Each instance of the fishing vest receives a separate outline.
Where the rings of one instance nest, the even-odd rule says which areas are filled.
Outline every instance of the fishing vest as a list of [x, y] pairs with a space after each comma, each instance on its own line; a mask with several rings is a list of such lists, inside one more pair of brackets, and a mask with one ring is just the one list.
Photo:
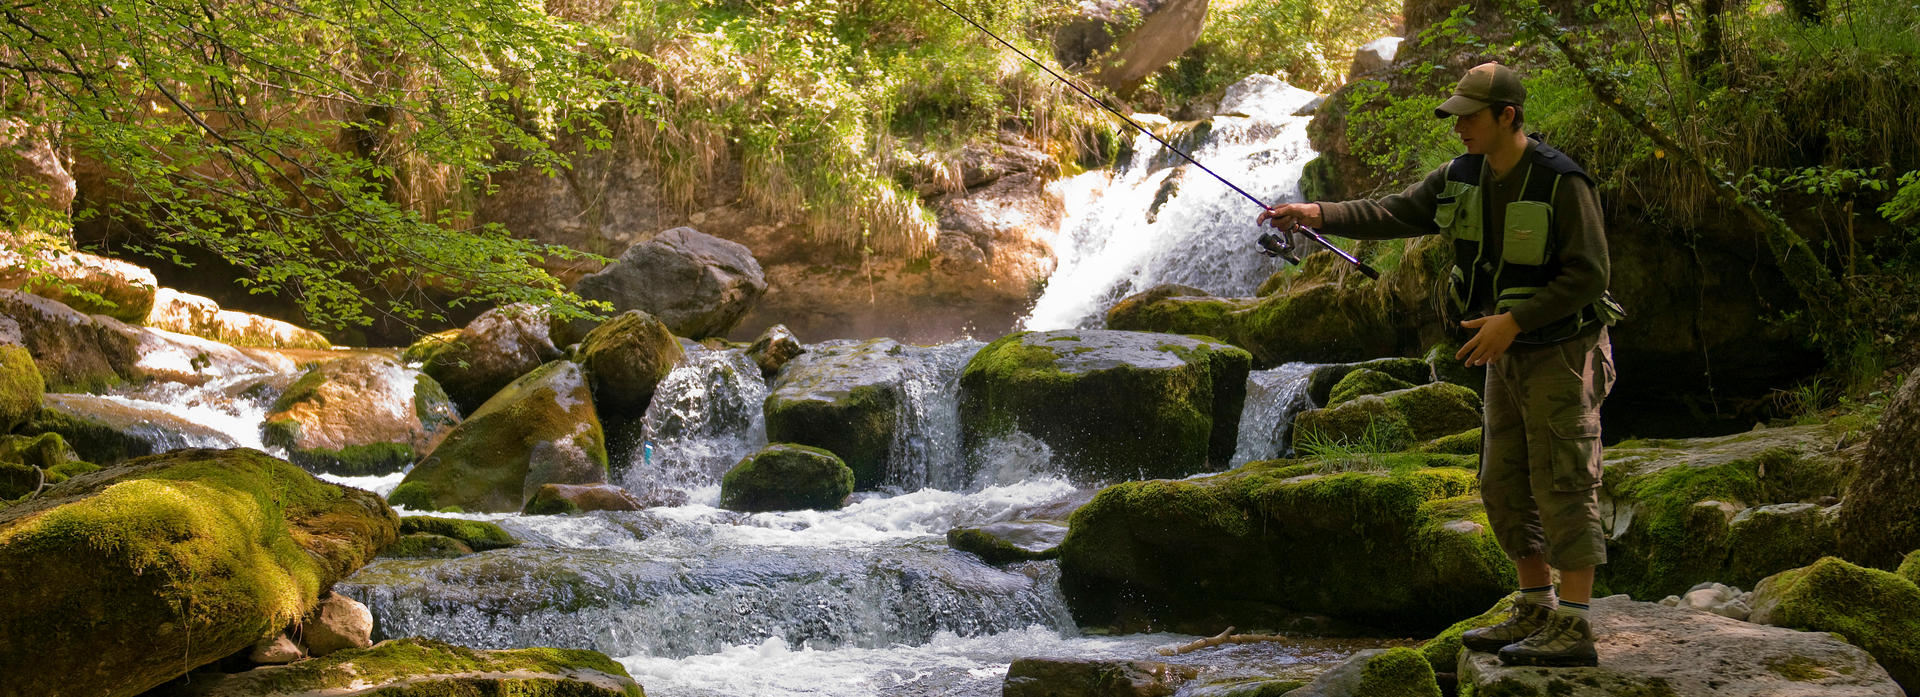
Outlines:
[[[1472, 154], [1458, 156], [1448, 166], [1445, 186], [1437, 199], [1434, 222], [1454, 246], [1455, 260], [1448, 289], [1455, 309], [1464, 314], [1485, 306], [1485, 299], [1477, 296], [1480, 274], [1491, 274], [1494, 313], [1504, 312], [1534, 297], [1562, 271], [1552, 233], [1555, 220], [1553, 201], [1563, 180], [1572, 175], [1591, 181], [1587, 174], [1569, 157], [1544, 143], [1535, 143], [1520, 197], [1506, 206], [1500, 258], [1485, 260], [1483, 186], [1485, 156]], [[1519, 335], [1514, 341], [1526, 344], [1555, 344], [1572, 338], [1597, 322], [1611, 326], [1626, 314], [1608, 293], [1603, 293], [1599, 299], [1575, 313]]]

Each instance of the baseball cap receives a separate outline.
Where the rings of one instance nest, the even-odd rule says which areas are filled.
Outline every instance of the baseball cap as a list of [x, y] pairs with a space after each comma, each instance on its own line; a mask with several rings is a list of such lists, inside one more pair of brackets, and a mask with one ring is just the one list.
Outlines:
[[1472, 114], [1495, 103], [1524, 104], [1525, 88], [1512, 70], [1495, 62], [1487, 62], [1470, 69], [1459, 81], [1451, 96], [1435, 109], [1435, 116], [1439, 118]]

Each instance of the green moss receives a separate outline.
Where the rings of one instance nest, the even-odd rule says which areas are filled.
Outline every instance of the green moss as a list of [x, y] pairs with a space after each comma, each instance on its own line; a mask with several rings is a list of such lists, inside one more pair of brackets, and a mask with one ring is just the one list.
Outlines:
[[348, 476], [361, 476], [383, 474], [399, 471], [415, 460], [416, 454], [411, 445], [404, 443], [372, 443], [347, 446], [337, 450], [321, 448], [299, 449], [288, 452], [290, 460], [312, 471], [319, 471]]
[[453, 558], [474, 553], [473, 549], [459, 540], [446, 536], [428, 533], [412, 533], [402, 535], [392, 544], [381, 550], [380, 556], [390, 558]]
[[31, 435], [51, 433], [57, 434], [72, 447], [81, 459], [90, 462], [112, 464], [153, 453], [153, 444], [104, 423], [51, 408], [42, 408], [32, 419], [17, 429], [16, 433]]
[[1348, 373], [1330, 390], [1328, 406], [1335, 406], [1363, 395], [1378, 394], [1398, 390], [1412, 388], [1413, 384], [1396, 378], [1385, 373], [1369, 369], [1359, 369]]
[[11, 462], [53, 470], [77, 459], [77, 455], [58, 433], [43, 433], [35, 436], [0, 436], [0, 462]]
[[1457, 622], [1420, 646], [1419, 650], [1435, 672], [1454, 672], [1463, 646], [1461, 637], [1468, 630], [1495, 625], [1506, 616], [1513, 606], [1514, 596], [1509, 595], [1481, 614]]
[[423, 482], [403, 482], [388, 495], [388, 501], [391, 505], [416, 510], [433, 510], [433, 497], [431, 488]]
[[1362, 678], [1355, 692], [1370, 697], [1440, 697], [1441, 691], [1432, 668], [1425, 657], [1417, 650], [1405, 647], [1396, 647], [1371, 657], [1362, 671]]
[[0, 433], [6, 433], [26, 422], [41, 410], [46, 387], [41, 373], [26, 348], [16, 345], [0, 345]]
[[974, 553], [987, 563], [998, 565], [1023, 561], [1052, 559], [1058, 556], [1057, 548], [1044, 552], [1036, 553], [1022, 548], [1004, 539], [979, 528], [962, 527], [950, 529], [946, 536], [948, 545], [954, 549]]
[[645, 412], [657, 386], [683, 358], [683, 350], [678, 341], [664, 324], [645, 311], [631, 310], [614, 317], [588, 333], [580, 344], [578, 355], [593, 381], [595, 397], [600, 408], [611, 413], [626, 413], [637, 418]]
[[328, 378], [321, 366], [316, 365], [310, 367], [297, 379], [285, 389], [269, 408], [269, 413], [283, 412], [298, 404], [319, 398], [319, 389], [327, 383]]
[[522, 543], [498, 525], [490, 522], [425, 516], [406, 516], [399, 519], [399, 532], [404, 535], [420, 533], [442, 536], [457, 540], [476, 551], [484, 551], [516, 546]]
[[753, 512], [803, 509], [832, 510], [842, 506], [854, 489], [854, 473], [838, 456], [827, 450], [797, 444], [775, 443], [744, 459], [724, 475], [721, 487], [721, 506], [733, 510]]
[[1414, 430], [1405, 414], [1395, 409], [1382, 397], [1368, 394], [1331, 408], [1306, 410], [1296, 415], [1291, 433], [1292, 445], [1298, 451], [1324, 452], [1330, 449], [1347, 449], [1366, 452], [1388, 452], [1406, 449], [1415, 441]]
[[1233, 313], [1245, 309], [1249, 303], [1243, 299], [1206, 297], [1199, 289], [1168, 285], [1158, 287], [1123, 299], [1107, 312], [1106, 326], [1111, 329], [1220, 337], [1231, 336], [1236, 322]]
[[1416, 444], [1413, 448], [1416, 452], [1467, 455], [1479, 455], [1482, 445], [1483, 431], [1480, 427]]
[[1449, 383], [1441, 382], [1383, 394], [1389, 407], [1404, 414], [1416, 440], [1427, 440], [1457, 433], [1479, 427], [1481, 423], [1481, 398], [1471, 389]]
[[1829, 556], [1807, 567], [1783, 572], [1767, 579], [1756, 591], [1756, 611], [1772, 604], [1770, 623], [1795, 629], [1835, 633], [1871, 654], [1909, 694], [1920, 689], [1920, 586], [1901, 576], [1881, 570], [1860, 567]]
[[1917, 583], [1920, 583], [1920, 549], [1908, 554], [1895, 572], [1901, 576]]
[[[250, 691], [261, 693], [293, 693], [327, 691], [354, 686], [370, 686], [402, 680], [417, 680], [427, 676], [475, 673], [535, 673], [553, 677], [542, 679], [522, 675], [508, 681], [499, 694], [520, 697], [584, 697], [611, 694], [640, 697], [644, 694], [619, 663], [596, 651], [581, 649], [537, 648], [483, 651], [423, 638], [387, 640], [367, 649], [351, 649], [288, 665], [256, 670], [244, 677]], [[583, 669], [628, 679], [627, 688], [616, 694], [581, 684], [563, 685], [553, 678], [569, 675]]]
[[471, 511], [518, 512], [524, 505], [524, 488], [534, 449], [547, 443], [556, 448], [578, 448], [587, 459], [604, 470], [607, 460], [604, 434], [580, 368], [569, 361], [553, 361], [517, 379], [446, 436], [439, 446], [410, 470], [400, 489], [396, 489], [389, 500], [416, 510], [436, 510], [453, 505]]
[[442, 353], [446, 352], [456, 341], [461, 332], [461, 329], [450, 329], [423, 337], [412, 344], [402, 352], [401, 359], [406, 362], [428, 364], [437, 362]]
[[415, 415], [425, 431], [432, 433], [457, 424], [459, 420], [458, 410], [452, 403], [451, 399], [439, 383], [425, 373], [421, 373], [416, 377], [413, 401]]
[[1788, 656], [1771, 659], [1765, 664], [1768, 670], [1788, 680], [1796, 682], [1810, 682], [1824, 679], [1833, 675], [1832, 671], [1825, 669], [1815, 660], [1804, 656]]

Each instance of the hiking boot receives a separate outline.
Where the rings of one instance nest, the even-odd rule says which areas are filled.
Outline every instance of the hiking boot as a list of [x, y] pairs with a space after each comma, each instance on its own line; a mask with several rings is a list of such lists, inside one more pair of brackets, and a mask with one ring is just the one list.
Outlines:
[[1500, 649], [1497, 655], [1504, 665], [1564, 667], [1597, 665], [1594, 635], [1587, 618], [1555, 614], [1541, 630], [1520, 641]]
[[1507, 617], [1500, 623], [1490, 626], [1468, 630], [1461, 636], [1462, 644], [1470, 650], [1482, 652], [1495, 652], [1508, 645], [1525, 639], [1547, 624], [1554, 611], [1545, 606], [1531, 603], [1516, 603]]

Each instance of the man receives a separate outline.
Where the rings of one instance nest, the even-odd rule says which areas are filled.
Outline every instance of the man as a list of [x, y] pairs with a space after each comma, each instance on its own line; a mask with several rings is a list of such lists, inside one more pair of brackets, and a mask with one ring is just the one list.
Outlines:
[[[1482, 495], [1497, 540], [1516, 565], [1522, 592], [1510, 616], [1495, 626], [1468, 631], [1462, 641], [1473, 650], [1496, 651], [1507, 664], [1562, 666], [1598, 664], [1588, 611], [1595, 566], [1605, 562], [1606, 551], [1596, 495], [1601, 473], [1599, 409], [1615, 378], [1606, 327], [1624, 315], [1607, 294], [1609, 271], [1601, 208], [1589, 177], [1568, 156], [1522, 133], [1524, 88], [1513, 71], [1494, 62], [1473, 67], [1434, 114], [1451, 118], [1467, 152], [1403, 192], [1372, 200], [1281, 205], [1260, 214], [1259, 221], [1287, 231], [1301, 223], [1349, 238], [1384, 239], [1439, 233], [1451, 240], [1456, 258], [1450, 285], [1451, 301], [1466, 319], [1460, 326], [1476, 331], [1455, 356], [1470, 366], [1487, 366], [1481, 472]], [[1553, 568], [1561, 573], [1557, 596], [1550, 578]]]

